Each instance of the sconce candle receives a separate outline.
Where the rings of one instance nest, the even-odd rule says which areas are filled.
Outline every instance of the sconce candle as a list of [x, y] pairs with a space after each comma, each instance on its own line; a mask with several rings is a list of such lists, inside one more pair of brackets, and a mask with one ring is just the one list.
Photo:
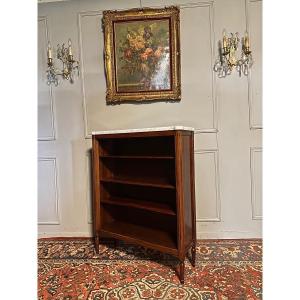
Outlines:
[[245, 48], [249, 48], [250, 47], [249, 40], [248, 32], [246, 30], [245, 35], [244, 42], [244, 46]]
[[48, 44], [47, 55], [48, 59], [52, 59], [52, 54], [50, 42], [48, 42]]
[[71, 43], [71, 39], [69, 39], [68, 42], [69, 47], [68, 48], [68, 55], [70, 56], [74, 55], [72, 53]]
[[224, 29], [223, 34], [223, 40], [219, 42], [221, 48], [219, 52], [219, 56], [216, 60], [214, 67], [214, 71], [218, 73], [218, 77], [221, 78], [231, 74], [233, 69], [235, 68], [241, 77], [242, 72], [246, 77], [249, 73], [249, 71], [253, 63], [252, 55], [251, 53], [248, 33], [246, 31], [244, 37], [242, 40], [241, 55], [239, 60], [236, 55], [240, 41], [239, 34], [237, 33], [230, 33], [230, 37], [226, 38], [226, 32]]
[[64, 43], [61, 47], [58, 43], [56, 52], [57, 58], [62, 63], [62, 67], [60, 70], [55, 68], [52, 59], [52, 52], [51, 48], [50, 43], [48, 44], [47, 55], [48, 59], [47, 80], [47, 85], [54, 84], [56, 87], [58, 84], [58, 76], [61, 76], [62, 78], [70, 81], [70, 83], [74, 83], [75, 75], [79, 76], [79, 62], [74, 59], [73, 56], [71, 44], [70, 38], [68, 42], [68, 47], [65, 47]]
[[226, 32], [224, 29], [223, 34], [223, 48], [227, 48], [227, 41]]

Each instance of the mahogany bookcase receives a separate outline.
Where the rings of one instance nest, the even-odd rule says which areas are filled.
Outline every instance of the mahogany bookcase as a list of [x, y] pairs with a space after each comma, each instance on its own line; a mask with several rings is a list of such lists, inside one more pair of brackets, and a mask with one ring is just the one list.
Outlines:
[[93, 133], [92, 139], [93, 167], [93, 223], [96, 253], [99, 253], [99, 238], [109, 237], [161, 251], [173, 255], [179, 259], [179, 280], [184, 283], [184, 260], [191, 249], [191, 263], [195, 267], [196, 227], [194, 181], [194, 130], [173, 130], [146, 131], [122, 133]]

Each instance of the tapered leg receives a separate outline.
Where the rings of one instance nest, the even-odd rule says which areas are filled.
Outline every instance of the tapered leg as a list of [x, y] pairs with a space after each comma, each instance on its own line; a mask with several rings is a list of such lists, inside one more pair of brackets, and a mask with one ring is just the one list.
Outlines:
[[196, 263], [196, 244], [194, 241], [193, 243], [187, 254], [189, 260], [192, 266], [195, 267]]
[[95, 250], [96, 254], [99, 254], [99, 237], [97, 234], [95, 237], [95, 242], [94, 240], [95, 244]]
[[192, 266], [195, 267], [196, 263], [196, 243], [194, 242], [191, 249], [192, 259], [191, 264], [192, 262]]
[[180, 262], [179, 269], [179, 277], [181, 284], [184, 284], [184, 277], [185, 267], [184, 260]]

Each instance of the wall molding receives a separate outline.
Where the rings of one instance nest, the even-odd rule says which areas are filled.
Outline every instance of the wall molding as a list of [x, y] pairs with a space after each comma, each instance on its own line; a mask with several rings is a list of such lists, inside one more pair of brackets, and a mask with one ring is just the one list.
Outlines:
[[264, 218], [260, 215], [257, 215], [256, 212], [257, 211], [255, 203], [256, 203], [255, 198], [256, 193], [255, 178], [255, 167], [254, 163], [255, 157], [254, 158], [255, 153], [261, 153], [262, 151], [262, 147], [250, 147], [250, 165], [251, 183], [251, 206], [252, 216], [252, 220], [261, 220]]
[[39, 162], [44, 161], [53, 161], [54, 167], [54, 179], [55, 197], [55, 204], [56, 220], [50, 221], [42, 221], [38, 222], [38, 225], [60, 225], [59, 205], [58, 181], [57, 162], [57, 158], [55, 157], [39, 157], [38, 160]]
[[219, 165], [219, 160], [218, 149], [204, 149], [202, 150], [198, 150], [194, 151], [195, 156], [198, 154], [203, 155], [212, 153], [214, 156], [215, 177], [215, 184], [216, 206], [216, 217], [214, 218], [196, 218], [196, 222], [220, 222], [221, 220], [221, 207], [220, 188], [220, 184]]
[[[52, 86], [49, 86], [50, 104], [51, 123], [51, 127], [52, 135], [48, 136], [40, 137], [38, 137], [38, 141], [52, 141], [56, 140], [56, 130], [55, 125], [54, 106], [54, 95], [53, 91]], [[48, 24], [48, 20], [47, 16], [42, 16], [38, 17], [38, 22], [43, 22], [45, 27], [45, 37], [46, 43], [51, 40], [50, 37]], [[46, 53], [47, 45], [47, 43], [45, 46], [44, 53]]]
[[38, 4], [48, 3], [57, 2], [62, 2], [71, 1], [69, 0], [38, 0]]
[[[253, 93], [252, 78], [252, 74], [251, 69], [247, 78], [248, 84], [248, 92], [247, 90], [248, 95], [249, 117], [249, 126], [250, 130], [259, 130], [263, 129], [263, 128], [262, 124], [255, 124], [253, 121]], [[262, 0], [245, 0], [245, 12], [246, 26], [248, 33], [249, 36], [251, 36], [250, 14], [250, 5], [251, 3], [262, 2]]]
[[[175, 3], [172, 5], [175, 5], [179, 7], [180, 9], [189, 8], [206, 7], [204, 6], [212, 5], [214, 2], [214, 0], [206, 0], [202, 1], [192, 2], [179, 3]], [[167, 5], [164, 4], [162, 5], [151, 5], [151, 7], [156, 8], [163, 8]], [[144, 0], [140, 1], [142, 2]], [[170, 5], [172, 4], [167, 4]]]
[[212, 90], [213, 110], [213, 127], [216, 131], [217, 133], [218, 129], [218, 102], [216, 86], [216, 74], [213, 69], [214, 65], [215, 51], [215, 41], [214, 20], [214, 4], [212, 1], [209, 7], [209, 11], [210, 29], [210, 33], [211, 41], [210, 39], [211, 55], [211, 66], [212, 86]]
[[[84, 129], [85, 139], [91, 139], [92, 137], [91, 133], [88, 132], [88, 122], [87, 107], [85, 81], [84, 62], [83, 55], [83, 51], [82, 30], [82, 19], [85, 17], [100, 16], [101, 18], [102, 14], [102, 10], [98, 10], [96, 11], [88, 11], [80, 12], [79, 11], [77, 20], [78, 32], [79, 48], [80, 66], [82, 79], [81, 80], [81, 85], [82, 99], [83, 99], [82, 103], [83, 111]], [[99, 22], [99, 28], [101, 28], [101, 22]]]
[[194, 134], [209, 133], [218, 133], [218, 129], [213, 128], [201, 129], [196, 128], [194, 131]]
[[[212, 128], [195, 128], [195, 133], [214, 133], [218, 132], [218, 103], [216, 87], [216, 75], [213, 70], [215, 53], [215, 42], [214, 21], [214, 0], [210, 1], [197, 2], [193, 3], [179, 4], [180, 10], [185, 9], [203, 7], [209, 7], [209, 22], [210, 32], [209, 30], [210, 37], [211, 67], [212, 89], [211, 93], [212, 99], [213, 114], [212, 115]], [[158, 7], [163, 7], [162, 5]]]

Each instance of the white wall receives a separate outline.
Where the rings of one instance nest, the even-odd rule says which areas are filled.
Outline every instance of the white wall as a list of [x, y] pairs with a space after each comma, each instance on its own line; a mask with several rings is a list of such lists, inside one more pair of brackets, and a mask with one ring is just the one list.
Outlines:
[[[261, 237], [262, 199], [261, 183], [262, 153], [261, 137], [262, 133], [261, 90], [261, 25], [262, 2], [255, 0], [230, 0], [200, 1], [196, 2], [175, 0], [160, 1], [156, 0], [98, 1], [90, 0], [80, 1], [68, 1], [39, 4], [39, 88], [38, 93], [39, 115], [39, 193], [38, 197], [39, 213], [39, 236], [91, 236], [90, 154], [92, 130], [118, 129], [175, 125], [176, 124], [196, 127], [195, 140], [197, 226], [197, 238], [240, 238]], [[102, 10], [111, 9], [123, 9], [144, 6], [158, 7], [177, 4], [181, 7], [181, 53], [182, 99], [179, 103], [158, 103], [107, 105], [105, 99], [105, 81], [103, 63], [103, 33], [101, 27]], [[255, 62], [250, 77], [240, 77], [235, 73], [224, 79], [217, 79], [212, 69], [217, 52], [216, 45], [222, 35], [223, 27], [229, 32], [238, 32], [242, 34], [248, 29]], [[49, 88], [46, 84], [46, 46], [48, 38], [53, 46], [66, 41], [72, 38], [75, 55], [81, 62], [81, 77], [72, 85], [64, 81], [57, 87]]]

